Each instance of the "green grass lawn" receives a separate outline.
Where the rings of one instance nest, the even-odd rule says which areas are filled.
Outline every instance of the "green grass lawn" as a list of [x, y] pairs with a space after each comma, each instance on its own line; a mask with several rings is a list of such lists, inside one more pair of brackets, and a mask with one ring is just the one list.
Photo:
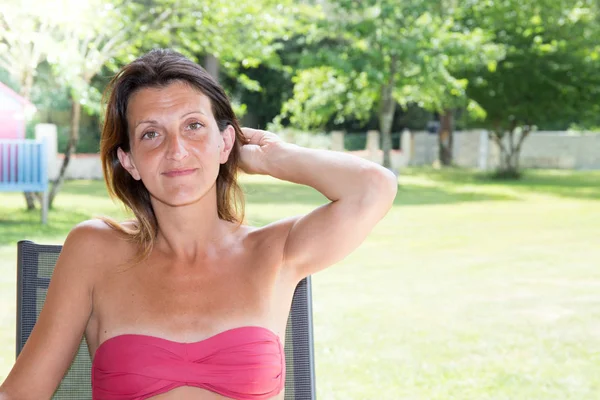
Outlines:
[[[396, 204], [363, 245], [343, 262], [313, 277], [317, 387], [319, 399], [520, 399], [567, 400], [600, 399], [600, 172], [531, 171], [519, 182], [503, 183], [468, 170], [439, 171], [418, 169], [402, 171]], [[124, 216], [123, 212], [107, 198], [101, 182], [68, 182], [49, 215], [50, 225], [39, 226], [39, 213], [25, 213], [23, 195], [0, 193], [0, 382], [14, 362], [16, 240], [27, 238], [47, 243], [61, 243], [71, 226], [94, 215]], [[322, 196], [309, 188], [287, 184], [264, 177], [245, 177], [243, 182], [248, 194], [247, 210], [249, 222], [260, 225], [285, 216], [306, 212], [325, 202]]]

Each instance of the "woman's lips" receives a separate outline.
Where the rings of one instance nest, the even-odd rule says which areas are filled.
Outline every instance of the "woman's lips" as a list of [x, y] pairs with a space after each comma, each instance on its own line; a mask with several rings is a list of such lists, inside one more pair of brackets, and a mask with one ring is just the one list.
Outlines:
[[189, 175], [193, 173], [197, 170], [196, 168], [193, 168], [189, 169], [183, 169], [171, 170], [163, 173], [163, 175], [167, 176], [168, 177], [175, 177]]

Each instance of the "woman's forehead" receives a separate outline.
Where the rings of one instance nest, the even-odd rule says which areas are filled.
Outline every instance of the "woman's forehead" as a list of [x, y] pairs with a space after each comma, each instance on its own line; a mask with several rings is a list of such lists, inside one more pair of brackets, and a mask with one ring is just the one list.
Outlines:
[[140, 89], [131, 95], [128, 103], [127, 112], [128, 121], [137, 125], [140, 119], [144, 119], [154, 114], [162, 114], [198, 112], [208, 117], [213, 116], [210, 98], [196, 88], [188, 84], [180, 82], [175, 82], [166, 86], [156, 87], [148, 87]]

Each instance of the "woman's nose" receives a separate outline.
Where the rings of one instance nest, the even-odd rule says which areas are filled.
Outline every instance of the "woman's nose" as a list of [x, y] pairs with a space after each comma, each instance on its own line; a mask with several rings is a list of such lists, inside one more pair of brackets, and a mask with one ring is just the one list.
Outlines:
[[188, 154], [185, 144], [185, 140], [176, 134], [174, 135], [169, 135], [167, 142], [167, 150], [166, 154], [167, 158], [177, 161], [184, 159]]

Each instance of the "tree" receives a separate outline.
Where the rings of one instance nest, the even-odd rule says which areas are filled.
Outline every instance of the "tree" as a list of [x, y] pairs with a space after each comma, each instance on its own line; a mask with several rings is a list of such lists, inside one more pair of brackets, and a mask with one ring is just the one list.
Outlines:
[[519, 176], [519, 158], [523, 143], [534, 130], [536, 124], [567, 120], [576, 121], [585, 111], [594, 107], [600, 97], [600, 49], [597, 44], [599, 11], [597, 2], [590, 0], [508, 0], [489, 2], [471, 0], [465, 3], [464, 25], [473, 27], [478, 26], [486, 27], [494, 37], [494, 41], [503, 45], [506, 50], [506, 57], [492, 68], [480, 67], [464, 73], [471, 83], [467, 89], [468, 95], [480, 104], [486, 112], [484, 124], [490, 131], [490, 136], [500, 149], [499, 175], [514, 178]]
[[[46, 46], [34, 46], [40, 54], [38, 63], [45, 57], [53, 67], [56, 78], [69, 90], [71, 105], [71, 118], [69, 139], [58, 178], [52, 184], [49, 198], [51, 206], [60, 189], [71, 157], [79, 140], [79, 128], [82, 109], [90, 113], [100, 113], [100, 89], [91, 82], [105, 68], [115, 71], [122, 65], [133, 60], [143, 52], [158, 46], [173, 48], [197, 60], [205, 58], [215, 60], [220, 57], [226, 73], [241, 82], [247, 87], [259, 90], [258, 84], [250, 79], [243, 73], [243, 69], [256, 66], [265, 61], [277, 63], [275, 39], [281, 36], [294, 25], [289, 16], [302, 7], [292, 7], [291, 0], [277, 2], [272, 0], [239, 1], [234, 8], [226, 1], [206, 2], [200, 6], [191, 0], [122, 0], [81, 2], [74, 0], [63, 0], [59, 5], [30, 0], [28, 4], [23, 5], [13, 4], [10, 10], [23, 16], [24, 21], [37, 20], [37, 10], [53, 7], [50, 19], [54, 22], [52, 29], [47, 31], [25, 24], [23, 32], [14, 32], [10, 37], [25, 36], [38, 29], [46, 39], [51, 40], [56, 50], [41, 52]], [[37, 64], [26, 60], [21, 65], [31, 68], [29, 76], [35, 73]], [[13, 55], [18, 47], [23, 47], [22, 43], [18, 43], [10, 48]], [[243, 106], [238, 105], [238, 111], [243, 111]], [[39, 18], [43, 20], [44, 11]]]
[[56, 74], [70, 90], [72, 108], [69, 140], [65, 149], [63, 161], [57, 179], [53, 181], [49, 196], [50, 207], [63, 183], [66, 170], [79, 140], [79, 129], [82, 106], [86, 107], [92, 112], [99, 112], [100, 92], [90, 84], [92, 80], [109, 60], [121, 56], [125, 53], [133, 53], [134, 48], [131, 41], [134, 36], [145, 29], [152, 29], [161, 25], [172, 15], [170, 9], [150, 8], [145, 10], [145, 4], [123, 0], [114, 1], [109, 3], [97, 0], [86, 2], [73, 14], [74, 18], [62, 26], [57, 35], [63, 50], [60, 55], [49, 59], [55, 66]]
[[[89, 108], [99, 105], [99, 94], [89, 82], [106, 65], [115, 70], [122, 64], [133, 60], [141, 53], [158, 46], [173, 48], [200, 62], [205, 61], [207, 69], [218, 79], [220, 59], [227, 74], [233, 76], [248, 88], [259, 90], [258, 84], [247, 77], [240, 69], [257, 66], [262, 62], [277, 62], [275, 39], [283, 35], [286, 30], [293, 26], [290, 17], [298, 8], [291, 5], [293, 1], [249, 0], [237, 2], [235, 7], [224, 0], [205, 2], [201, 5], [189, 0], [141, 0], [137, 1], [117, 0], [108, 3], [96, 0], [82, 13], [81, 24], [71, 25], [71, 29], [63, 36], [63, 41], [71, 51], [69, 55], [56, 60], [57, 70], [71, 88], [73, 103], [71, 133], [59, 177], [53, 186], [50, 195], [51, 204], [62, 183], [69, 160], [78, 140], [79, 119], [82, 103]], [[237, 104], [237, 114], [243, 113], [244, 106]], [[288, 14], [282, 14], [284, 5], [288, 7]]]
[[[63, 0], [59, 2], [49, 2], [29, 0], [23, 3], [11, 2], [0, 12], [1, 36], [4, 52], [0, 53], [0, 65], [17, 78], [22, 96], [29, 98], [38, 66], [42, 61], [46, 60], [55, 67], [56, 75], [65, 87], [70, 87], [72, 107], [71, 127], [69, 140], [58, 178], [51, 185], [49, 200], [51, 206], [64, 178], [64, 174], [79, 137], [79, 125], [82, 103], [93, 109], [99, 102], [99, 92], [90, 86], [90, 81], [110, 58], [116, 56], [128, 46], [127, 34], [131, 34], [145, 18], [127, 21], [111, 4], [103, 4], [99, 1], [83, 2], [72, 0]], [[33, 209], [35, 205], [31, 196], [26, 196], [28, 209]], [[153, 16], [153, 22], [158, 23], [162, 22], [161, 16]], [[136, 3], [124, 2], [121, 6], [135, 7]]]
[[468, 96], [467, 91], [469, 80], [463, 77], [459, 77], [464, 71], [484, 67], [493, 68], [497, 61], [504, 56], [503, 48], [491, 41], [490, 35], [480, 28], [466, 29], [452, 17], [448, 15], [443, 20], [445, 34], [439, 38], [439, 47], [444, 52], [441, 56], [428, 60], [430, 73], [415, 77], [414, 87], [413, 91], [418, 94], [414, 99], [426, 109], [439, 114], [440, 122], [438, 133], [438, 158], [442, 166], [452, 166], [454, 118], [455, 111], [462, 110], [469, 114], [472, 120], [480, 120], [485, 117], [485, 112], [478, 103]]
[[427, 78], [442, 77], [437, 85], [425, 84], [420, 86], [433, 91], [429, 93], [422, 93], [421, 98], [425, 108], [438, 114], [440, 119], [438, 134], [438, 158], [442, 166], [451, 166], [453, 161], [453, 145], [454, 115], [457, 110], [466, 111], [473, 120], [480, 120], [485, 117], [485, 112], [476, 101], [468, 97], [466, 90], [470, 81], [460, 75], [464, 75], [464, 71], [482, 68], [494, 68], [497, 62], [505, 56], [504, 47], [493, 42], [493, 36], [478, 26], [466, 27], [462, 20], [465, 9], [458, 6], [457, 0], [440, 0], [434, 10], [435, 14], [439, 16], [446, 27], [447, 34], [440, 37], [440, 47], [444, 52], [443, 57], [431, 60], [443, 63], [434, 68], [438, 69], [436, 74], [430, 74]]
[[[57, 13], [56, 4], [41, 3], [33, 7], [27, 0], [24, 5], [13, 1], [6, 1], [0, 9], [0, 66], [10, 74], [19, 86], [18, 91], [21, 96], [29, 100], [31, 99], [31, 93], [38, 65], [44, 60], [47, 54], [58, 51], [58, 47], [54, 39], [54, 34], [63, 20], [64, 15]], [[28, 210], [35, 209], [34, 197], [28, 191], [25, 195]]]
[[465, 84], [453, 77], [448, 68], [450, 61], [446, 51], [459, 49], [466, 54], [472, 54], [470, 40], [477, 39], [476, 43], [485, 43], [484, 36], [481, 32], [462, 32], [453, 28], [452, 19], [443, 19], [435, 8], [439, 2], [431, 0], [404, 2], [388, 0], [352, 1], [324, 2], [324, 15], [319, 22], [319, 27], [308, 40], [316, 54], [306, 54], [304, 66], [295, 77], [294, 97], [283, 105], [281, 118], [289, 117], [291, 123], [307, 126], [320, 126], [331, 118], [340, 122], [349, 117], [366, 120], [374, 109], [377, 113], [383, 140], [384, 166], [391, 168], [390, 152], [391, 148], [391, 127], [397, 104], [404, 107], [411, 102], [434, 109], [443, 109], [439, 99], [442, 94], [462, 98]]
[[[226, 0], [216, 0], [199, 4], [194, 0], [179, 0], [174, 8], [171, 20], [171, 27], [167, 32], [163, 31], [149, 32], [145, 37], [137, 39], [137, 47], [145, 50], [157, 46], [173, 48], [200, 63], [214, 76], [224, 75], [232, 82], [252, 91], [260, 91], [260, 85], [246, 74], [247, 70], [263, 65], [278, 67], [281, 65], [277, 50], [283, 46], [282, 42], [302, 29], [302, 24], [296, 19], [297, 15], [307, 12], [312, 8], [308, 5], [297, 4], [295, 0], [239, 0], [233, 7], [231, 2]], [[168, 0], [155, 0], [156, 7], [168, 8]], [[132, 61], [133, 55], [123, 61]]]

